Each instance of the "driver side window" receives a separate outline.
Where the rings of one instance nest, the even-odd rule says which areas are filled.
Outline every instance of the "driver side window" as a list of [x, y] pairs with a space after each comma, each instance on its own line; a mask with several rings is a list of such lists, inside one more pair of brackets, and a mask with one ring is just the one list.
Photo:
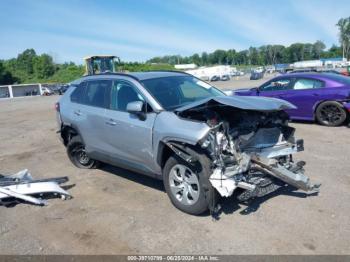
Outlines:
[[141, 95], [136, 88], [130, 83], [126, 81], [120, 80], [116, 80], [118, 81], [114, 81], [111, 90], [111, 98], [110, 109], [119, 111], [123, 111], [126, 112], [127, 104], [131, 102], [137, 101], [141, 101], [145, 102], [144, 98]]
[[276, 79], [278, 80], [273, 80], [269, 82], [265, 85], [263, 85], [260, 89], [260, 91], [279, 91], [292, 89], [290, 88], [291, 82], [291, 80], [289, 79]]

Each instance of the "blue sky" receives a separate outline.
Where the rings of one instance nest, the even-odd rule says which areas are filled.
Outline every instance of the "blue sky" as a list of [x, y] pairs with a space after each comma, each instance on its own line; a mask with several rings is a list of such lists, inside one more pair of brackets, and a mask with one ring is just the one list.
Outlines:
[[216, 49], [231, 49], [241, 50], [252, 46], [259, 46], [265, 44], [281, 44], [288, 45], [294, 42], [314, 42], [321, 39], [329, 48], [333, 43], [338, 44], [338, 31], [335, 25], [339, 18], [350, 16], [350, 6], [348, 0], [266, 0], [262, 1], [236, 0], [107, 0], [100, 1], [76, 0], [0, 0], [0, 36], [0, 59], [7, 59], [15, 56], [27, 48], [33, 48], [39, 53], [48, 53], [53, 56], [56, 62], [73, 61], [80, 64], [84, 56], [94, 54], [112, 54], [120, 56], [123, 61], [144, 61], [154, 56], [170, 54], [190, 55], [195, 52], [212, 51]]

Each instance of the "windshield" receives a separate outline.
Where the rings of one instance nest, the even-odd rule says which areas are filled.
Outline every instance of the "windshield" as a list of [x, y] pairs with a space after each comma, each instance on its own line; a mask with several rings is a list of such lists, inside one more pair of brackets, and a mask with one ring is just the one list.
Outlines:
[[217, 89], [206, 83], [202, 81], [191, 76], [171, 76], [169, 77], [165, 77], [149, 79], [141, 81], [144, 86], [148, 91], [161, 105], [165, 110], [173, 110], [186, 104], [200, 100], [205, 98], [217, 96], [224, 96], [225, 94]]

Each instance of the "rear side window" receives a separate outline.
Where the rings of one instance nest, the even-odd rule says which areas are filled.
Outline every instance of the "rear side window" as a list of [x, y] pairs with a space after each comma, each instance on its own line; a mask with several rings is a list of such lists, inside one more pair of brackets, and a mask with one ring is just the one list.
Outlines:
[[81, 100], [81, 103], [86, 105], [103, 108], [108, 108], [109, 106], [109, 97], [112, 81], [108, 80], [98, 80], [96, 81], [88, 81], [86, 84], [85, 91]]
[[83, 95], [84, 91], [85, 83], [81, 83], [81, 84], [76, 87], [76, 88], [72, 93], [70, 97], [71, 98], [71, 102], [77, 103], [81, 103], [81, 99]]
[[295, 81], [293, 89], [296, 90], [302, 90], [309, 89], [322, 88], [324, 85], [325, 84], [321, 81], [314, 79], [308, 79], [300, 78], [302, 79], [298, 79]]

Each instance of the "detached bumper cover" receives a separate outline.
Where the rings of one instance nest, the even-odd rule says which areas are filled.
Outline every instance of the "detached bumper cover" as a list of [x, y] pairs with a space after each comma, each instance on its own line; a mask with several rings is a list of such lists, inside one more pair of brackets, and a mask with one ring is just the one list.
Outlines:
[[43, 199], [34, 197], [37, 195], [41, 196], [44, 194], [51, 194], [60, 196], [63, 199], [71, 198], [69, 193], [59, 186], [59, 184], [67, 182], [69, 178], [65, 177], [54, 178], [48, 179], [34, 180], [28, 170], [23, 170], [13, 175], [5, 176], [0, 176], [0, 204], [4, 200], [10, 198], [18, 199], [37, 205], [46, 205], [47, 201]]

